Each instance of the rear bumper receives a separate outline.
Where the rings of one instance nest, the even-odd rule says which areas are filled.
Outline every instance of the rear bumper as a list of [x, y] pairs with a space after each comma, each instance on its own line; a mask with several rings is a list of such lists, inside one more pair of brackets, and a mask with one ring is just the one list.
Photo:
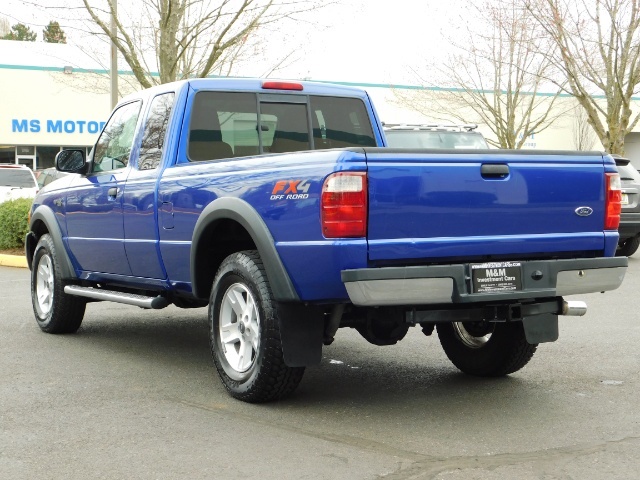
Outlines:
[[607, 257], [605, 258], [527, 261], [522, 261], [522, 289], [517, 291], [482, 293], [473, 293], [471, 286], [471, 270], [469, 264], [373, 268], [341, 271], [341, 276], [351, 301], [355, 305], [365, 306], [442, 304], [455, 303], [459, 304], [500, 301], [516, 301], [522, 299], [556, 297], [568, 295], [598, 292], [613, 290], [620, 286], [626, 272], [628, 260], [626, 257]]

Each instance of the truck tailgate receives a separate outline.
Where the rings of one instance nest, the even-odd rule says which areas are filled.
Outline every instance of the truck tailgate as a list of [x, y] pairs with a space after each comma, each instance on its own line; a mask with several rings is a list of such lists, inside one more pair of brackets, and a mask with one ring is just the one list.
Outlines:
[[604, 249], [604, 167], [602, 155], [592, 152], [520, 152], [493, 150], [489, 151], [366, 149], [369, 189], [368, 247], [370, 261], [381, 261], [505, 255], [546, 255], [557, 252], [597, 251]]

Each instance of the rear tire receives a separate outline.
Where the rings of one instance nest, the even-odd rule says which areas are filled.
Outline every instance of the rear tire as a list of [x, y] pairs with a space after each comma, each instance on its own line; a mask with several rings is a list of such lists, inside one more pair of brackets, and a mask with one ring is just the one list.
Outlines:
[[522, 322], [468, 322], [442, 323], [437, 325], [438, 336], [445, 352], [450, 361], [461, 371], [470, 375], [489, 377], [496, 377], [508, 375], [521, 369], [529, 362], [537, 348], [537, 344], [529, 344], [526, 340]]
[[638, 249], [640, 245], [640, 236], [636, 236], [634, 237], [628, 238], [619, 242], [616, 252], [616, 256], [626, 256], [628, 257], [633, 255]]
[[226, 389], [234, 398], [251, 403], [266, 402], [282, 398], [292, 393], [300, 382], [304, 373], [304, 367], [288, 367], [284, 361], [280, 335], [280, 325], [276, 304], [273, 299], [264, 267], [257, 251], [244, 251], [232, 254], [223, 261], [216, 275], [211, 295], [209, 310], [210, 332], [210, 345], [215, 367]]
[[81, 325], [85, 311], [86, 303], [84, 299], [64, 293], [65, 282], [61, 278], [61, 273], [59, 260], [53, 240], [49, 234], [45, 234], [40, 239], [35, 249], [32, 265], [31, 280], [31, 293], [33, 310], [38, 324], [42, 331], [53, 334], [72, 333], [76, 332]]

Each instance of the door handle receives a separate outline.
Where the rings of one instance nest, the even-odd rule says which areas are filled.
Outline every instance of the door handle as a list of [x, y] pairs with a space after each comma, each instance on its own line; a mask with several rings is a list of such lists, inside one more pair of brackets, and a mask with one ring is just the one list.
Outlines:
[[109, 198], [115, 199], [115, 198], [117, 195], [118, 190], [117, 187], [112, 187], [108, 190], [108, 194]]
[[483, 178], [506, 178], [509, 174], [509, 169], [508, 165], [504, 164], [483, 164], [481, 167], [481, 174]]

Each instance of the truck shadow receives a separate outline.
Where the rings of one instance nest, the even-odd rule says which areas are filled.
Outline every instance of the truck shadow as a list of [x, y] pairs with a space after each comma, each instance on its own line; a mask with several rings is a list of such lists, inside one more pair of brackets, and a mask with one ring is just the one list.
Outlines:
[[[517, 405], [516, 410], [524, 412], [534, 400], [539, 405], [540, 397], [537, 381], [528, 377], [526, 369], [509, 377], [493, 379], [472, 377], [462, 374], [446, 359], [436, 337], [427, 338], [416, 332], [397, 345], [389, 347], [377, 347], [370, 345], [352, 330], [340, 331], [335, 344], [325, 348], [321, 365], [307, 368], [303, 381], [291, 398], [255, 408], [298, 410], [316, 406], [325, 408], [382, 409], [389, 415], [397, 407], [449, 411], [460, 409], [468, 410], [471, 405]], [[76, 336], [53, 337], [107, 356], [114, 361], [133, 364], [137, 370], [154, 369], [143, 376], [144, 381], [154, 383], [153, 376], [164, 371], [162, 381], [168, 390], [184, 391], [185, 383], [194, 382], [193, 396], [202, 400], [213, 396], [224, 402], [237, 403], [227, 395], [213, 367], [209, 349], [206, 309], [185, 311], [171, 308], [161, 311], [143, 311], [123, 306], [115, 306], [107, 313], [90, 306], [83, 326]], [[170, 382], [173, 378], [180, 380], [173, 387]], [[534, 389], [536, 399], [531, 400]]]
[[473, 378], [459, 373], [446, 359], [436, 338], [423, 336], [416, 328], [398, 345], [386, 348], [369, 345], [352, 330], [339, 331], [335, 344], [326, 348], [321, 365], [308, 368], [300, 386], [290, 398], [269, 404], [253, 405], [234, 400], [227, 393], [218, 378], [210, 358], [206, 309], [183, 311], [171, 308], [154, 312], [119, 306], [91, 305], [81, 330], [75, 335], [47, 335], [33, 341], [47, 344], [46, 349], [64, 350], [64, 365], [56, 365], [56, 369], [75, 371], [80, 380], [99, 390], [110, 388], [110, 396], [120, 401], [137, 402], [144, 411], [145, 405], [167, 402], [188, 418], [207, 423], [214, 433], [222, 418], [273, 429], [274, 435], [296, 435], [328, 441], [336, 445], [415, 460], [418, 452], [429, 452], [434, 442], [456, 448], [466, 445], [507, 445], [525, 436], [532, 445], [547, 445], [550, 435], [565, 435], [557, 429], [584, 424], [586, 418], [597, 418], [589, 398], [580, 398], [548, 369], [553, 362], [540, 350], [528, 367], [510, 377], [494, 379]]

